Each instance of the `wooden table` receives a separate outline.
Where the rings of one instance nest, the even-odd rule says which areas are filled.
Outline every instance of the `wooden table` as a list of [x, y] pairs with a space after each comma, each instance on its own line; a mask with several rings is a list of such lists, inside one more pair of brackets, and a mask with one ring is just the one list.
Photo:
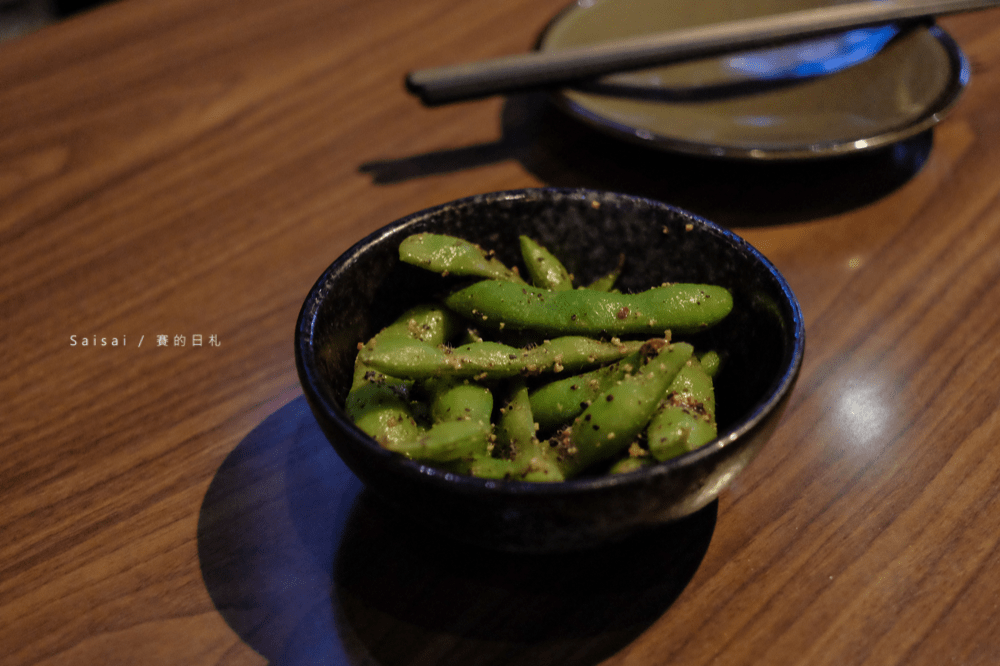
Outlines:
[[[743, 167], [627, 148], [563, 119], [535, 94], [427, 109], [403, 91], [402, 76], [409, 69], [525, 51], [564, 0], [307, 1], [123, 0], [0, 47], [0, 298], [2, 302], [2, 458], [0, 462], [0, 653], [5, 664], [446, 664], [923, 665], [1000, 663], [1000, 83], [1000, 9], [942, 21], [970, 58], [972, 81], [955, 109], [932, 133], [873, 157], [824, 165]], [[360, 237], [404, 214], [465, 195], [535, 185], [591, 186], [655, 196], [727, 224], [763, 251], [785, 275], [804, 307], [808, 342], [804, 368], [783, 421], [762, 454], [715, 504], [663, 534], [630, 547], [557, 557], [508, 557], [434, 541], [380, 513], [322, 438], [300, 395], [291, 338], [301, 299], [324, 268]]]

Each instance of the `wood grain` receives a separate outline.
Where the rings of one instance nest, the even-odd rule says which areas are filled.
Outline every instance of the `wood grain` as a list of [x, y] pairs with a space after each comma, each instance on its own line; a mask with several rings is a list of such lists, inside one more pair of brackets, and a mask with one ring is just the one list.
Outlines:
[[[0, 361], [3, 367], [0, 478], [0, 646], [7, 664], [552, 664], [987, 665], [1000, 660], [1000, 452], [1000, 148], [1000, 10], [943, 20], [969, 57], [972, 80], [954, 111], [929, 135], [865, 159], [799, 167], [732, 165], [659, 154], [617, 144], [562, 118], [532, 94], [427, 110], [402, 90], [405, 71], [525, 51], [562, 4], [554, 0], [389, 2], [121, 0], [0, 47]], [[481, 192], [543, 184], [606, 187], [663, 198], [729, 225], [763, 251], [786, 276], [804, 308], [808, 341], [804, 369], [783, 422], [762, 454], [710, 510], [662, 537], [557, 563], [545, 558], [506, 558], [427, 543], [381, 514], [324, 442], [302, 401], [292, 357], [292, 333], [299, 305], [315, 278], [347, 247], [385, 223], [426, 206]], [[593, 578], [595, 569], [616, 572], [621, 588]], [[82, 338], [119, 340], [119, 346], [81, 346]]]

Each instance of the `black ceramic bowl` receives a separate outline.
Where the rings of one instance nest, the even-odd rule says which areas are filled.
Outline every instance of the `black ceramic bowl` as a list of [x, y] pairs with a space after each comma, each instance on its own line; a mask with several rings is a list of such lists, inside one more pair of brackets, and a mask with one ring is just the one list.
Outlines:
[[[637, 530], [674, 521], [707, 505], [753, 458], [776, 425], [798, 373], [804, 350], [804, 327], [800, 307], [785, 280], [765, 258], [738, 236], [690, 213], [647, 199], [589, 190], [531, 189], [487, 194], [459, 200], [410, 215], [383, 228], [357, 243], [327, 268], [307, 296], [298, 319], [295, 344], [297, 368], [304, 391], [316, 419], [338, 454], [378, 498], [427, 528], [470, 543], [512, 551], [545, 551], [575, 549], [619, 539]], [[518, 234], [529, 234], [560, 257], [580, 282], [591, 281], [613, 269], [623, 253], [626, 262], [618, 284], [623, 291], [639, 291], [666, 281], [711, 283], [727, 287], [734, 295], [734, 310], [721, 324], [690, 339], [698, 349], [718, 349], [725, 365], [716, 380], [718, 439], [680, 457], [636, 472], [549, 484], [488, 480], [445, 472], [387, 451], [354, 426], [343, 410], [358, 345], [441, 286], [441, 276], [399, 262], [397, 247], [406, 235], [424, 231], [456, 235], [493, 250], [509, 265], [520, 265]]]

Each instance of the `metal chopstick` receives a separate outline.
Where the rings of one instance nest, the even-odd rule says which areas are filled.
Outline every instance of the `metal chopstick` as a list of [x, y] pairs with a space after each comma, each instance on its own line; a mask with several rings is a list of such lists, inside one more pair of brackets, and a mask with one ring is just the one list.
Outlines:
[[755, 48], [838, 31], [902, 21], [926, 19], [942, 15], [1000, 6], [1000, 0], [871, 0], [853, 3], [684, 29], [569, 49], [535, 52], [464, 64], [417, 70], [406, 75], [406, 87], [429, 106], [534, 89], [563, 86], [602, 75]]

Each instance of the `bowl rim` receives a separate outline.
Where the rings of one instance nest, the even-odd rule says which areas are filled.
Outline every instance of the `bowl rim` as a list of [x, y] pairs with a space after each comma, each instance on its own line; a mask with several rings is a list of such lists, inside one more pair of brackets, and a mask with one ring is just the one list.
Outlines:
[[[679, 470], [716, 454], [734, 443], [752, 430], [787, 397], [800, 371], [804, 355], [805, 329], [801, 306], [784, 277], [766, 257], [739, 235], [690, 211], [647, 197], [588, 188], [532, 187], [497, 191], [464, 197], [429, 207], [401, 217], [368, 234], [348, 248], [327, 267], [310, 288], [298, 315], [295, 336], [295, 360], [301, 384], [308, 402], [331, 418], [342, 432], [369, 455], [380, 457], [397, 467], [397, 473], [468, 495], [501, 493], [509, 495], [552, 496], [591, 491], [596, 492], [633, 484], [643, 484], [660, 477], [673, 475]], [[791, 314], [791, 345], [783, 357], [780, 375], [770, 384], [765, 395], [714, 440], [677, 457], [637, 470], [620, 474], [578, 478], [555, 483], [483, 478], [448, 471], [406, 458], [383, 447], [356, 426], [340, 405], [333, 398], [331, 384], [316, 365], [315, 328], [320, 303], [329, 290], [328, 283], [350, 268], [367, 249], [408, 227], [448, 209], [463, 206], [490, 204], [500, 201], [553, 199], [557, 197], [626, 200], [636, 205], [678, 214], [746, 252], [765, 269], [777, 285]]]

